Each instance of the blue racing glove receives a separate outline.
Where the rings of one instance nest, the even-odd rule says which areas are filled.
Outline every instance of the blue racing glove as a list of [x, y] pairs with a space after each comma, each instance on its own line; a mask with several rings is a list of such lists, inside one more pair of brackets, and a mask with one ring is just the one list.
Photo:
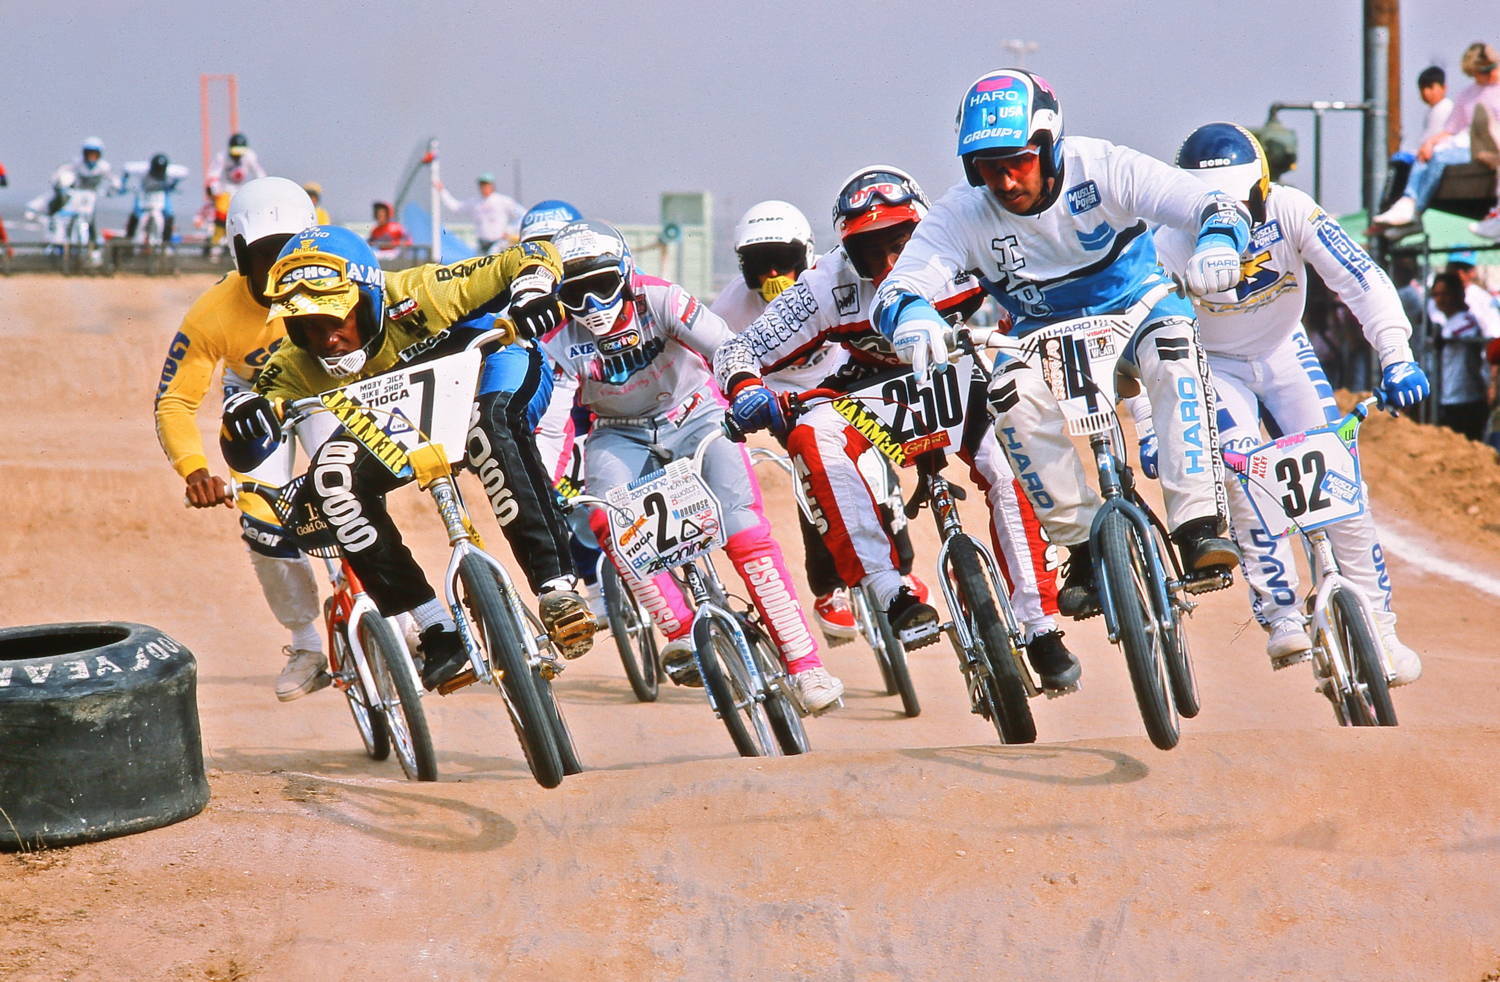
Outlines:
[[775, 394], [765, 386], [757, 381], [745, 383], [737, 390], [729, 409], [729, 415], [735, 426], [744, 434], [768, 428], [777, 436], [784, 436], [788, 429], [786, 417]]
[[1422, 367], [1414, 361], [1398, 361], [1383, 368], [1381, 384], [1375, 394], [1382, 404], [1398, 409], [1404, 409], [1415, 405], [1427, 397], [1431, 390], [1429, 381]]
[[1157, 435], [1153, 432], [1142, 437], [1139, 441], [1139, 455], [1141, 470], [1144, 476], [1151, 479], [1155, 479], [1159, 477], [1158, 458], [1159, 447]]

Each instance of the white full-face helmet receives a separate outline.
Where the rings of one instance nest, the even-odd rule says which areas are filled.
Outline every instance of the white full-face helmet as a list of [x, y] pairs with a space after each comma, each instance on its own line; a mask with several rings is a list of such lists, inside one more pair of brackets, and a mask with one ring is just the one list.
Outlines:
[[295, 182], [281, 177], [262, 177], [248, 182], [233, 195], [227, 210], [225, 226], [237, 269], [243, 275], [252, 280], [250, 286], [257, 296], [262, 296], [265, 284], [253, 282], [251, 256], [251, 246], [258, 246], [256, 253], [266, 253], [272, 262], [293, 234], [317, 223], [315, 208], [305, 190]]
[[814, 256], [814, 240], [810, 223], [802, 212], [788, 202], [772, 199], [753, 205], [741, 218], [734, 229], [734, 246], [744, 281], [749, 289], [759, 293], [768, 301], [788, 286], [809, 266]]
[[559, 299], [569, 318], [596, 336], [604, 336], [612, 332], [627, 313], [627, 304], [633, 297], [631, 282], [634, 272], [634, 264], [627, 244], [618, 230], [604, 222], [582, 221], [570, 224], [558, 231], [552, 240], [560, 255], [563, 266], [563, 276], [559, 288]]

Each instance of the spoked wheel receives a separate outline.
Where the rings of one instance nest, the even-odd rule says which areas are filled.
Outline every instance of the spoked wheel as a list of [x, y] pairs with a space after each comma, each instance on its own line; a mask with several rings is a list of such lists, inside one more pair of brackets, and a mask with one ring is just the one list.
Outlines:
[[[1186, 612], [1169, 593], [1171, 629], [1164, 641], [1165, 658], [1174, 701], [1178, 714], [1183, 718], [1195, 718], [1202, 709], [1186, 631]], [[1153, 526], [1153, 536], [1165, 570], [1170, 562], [1169, 554], [1165, 551], [1171, 547], [1157, 527]]]
[[332, 631], [332, 640], [338, 676], [353, 719], [368, 756], [373, 760], [384, 761], [390, 754], [390, 740], [384, 717], [375, 702], [379, 696], [372, 679], [361, 678], [346, 633], [348, 626], [345, 622]]
[[795, 755], [809, 752], [810, 746], [798, 705], [788, 690], [792, 683], [773, 644], [759, 626], [745, 618], [741, 618], [740, 622], [763, 679], [767, 684], [765, 711], [780, 749], [785, 755]]
[[856, 618], [867, 641], [871, 647], [881, 671], [888, 695], [899, 695], [906, 717], [916, 717], [921, 713], [921, 708], [911, 679], [904, 646], [896, 635], [883, 611], [879, 609], [866, 587], [859, 587], [850, 591], [856, 613]]
[[658, 644], [649, 616], [642, 610], [621, 580], [613, 564], [606, 559], [601, 565], [600, 579], [605, 599], [611, 633], [631, 687], [638, 700], [644, 702], [656, 701], [659, 693]]
[[499, 680], [513, 725], [534, 778], [544, 787], [551, 788], [560, 784], [564, 773], [552, 723], [544, 709], [520, 634], [522, 627], [516, 623], [513, 612], [501, 594], [493, 572], [478, 556], [466, 555], [460, 560], [459, 576], [465, 595], [462, 604], [474, 628], [474, 633]]
[[1338, 647], [1343, 653], [1353, 690], [1343, 695], [1346, 716], [1350, 725], [1363, 726], [1396, 726], [1397, 719], [1389, 691], [1383, 659], [1375, 633], [1357, 600], [1344, 589], [1335, 589], [1330, 596], [1329, 611], [1330, 629], [1337, 634]]
[[1112, 512], [1105, 516], [1099, 527], [1099, 544], [1104, 576], [1115, 608], [1120, 645], [1125, 655], [1137, 703], [1151, 741], [1160, 749], [1172, 749], [1180, 739], [1179, 721], [1173, 705], [1167, 658], [1167, 639], [1153, 616], [1152, 585], [1155, 574], [1149, 554], [1135, 526], [1123, 514]]
[[1002, 742], [1009, 744], [1035, 743], [1037, 734], [1026, 691], [1008, 634], [1000, 617], [978, 547], [969, 538], [959, 537], [952, 541], [949, 554], [961, 610], [953, 612], [955, 617], [963, 617], [971, 634], [979, 643], [979, 657], [985, 670], [979, 685], [980, 698]]
[[399, 761], [408, 779], [420, 781], [437, 780], [437, 767], [429, 729], [422, 706], [410, 657], [398, 640], [390, 622], [375, 613], [359, 619], [359, 638], [381, 699], [384, 721]]
[[725, 625], [713, 616], [699, 616], [693, 626], [693, 638], [704, 684], [740, 755], [748, 757], [777, 755], [779, 751], [764, 709], [756, 700], [747, 680], [748, 674], [738, 650]]

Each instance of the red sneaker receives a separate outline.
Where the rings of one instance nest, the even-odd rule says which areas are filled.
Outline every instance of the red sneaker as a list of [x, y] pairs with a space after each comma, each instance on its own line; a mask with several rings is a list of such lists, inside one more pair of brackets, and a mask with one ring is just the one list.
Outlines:
[[926, 603], [929, 596], [929, 589], [924, 583], [913, 574], [909, 574], [903, 577], [903, 582], [912, 592], [919, 602]]
[[830, 638], [848, 639], [855, 638], [858, 634], [853, 611], [849, 602], [847, 589], [840, 588], [829, 594], [817, 597], [813, 605], [815, 618], [822, 632]]

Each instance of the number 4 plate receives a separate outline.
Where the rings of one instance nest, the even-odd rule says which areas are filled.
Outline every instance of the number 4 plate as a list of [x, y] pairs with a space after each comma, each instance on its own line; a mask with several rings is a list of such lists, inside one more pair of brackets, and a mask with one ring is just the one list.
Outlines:
[[1281, 537], [1297, 530], [1312, 531], [1361, 514], [1365, 509], [1357, 450], [1353, 445], [1353, 427], [1346, 440], [1337, 428], [1329, 427], [1307, 432], [1255, 448], [1246, 455], [1246, 468], [1238, 475], [1264, 528], [1274, 537]]
[[611, 489], [605, 496], [613, 507], [608, 508], [611, 534], [617, 555], [639, 576], [646, 577], [662, 570], [676, 567], [723, 545], [725, 541], [720, 501], [688, 458], [671, 462], [665, 469], [646, 476], [630, 484]]

